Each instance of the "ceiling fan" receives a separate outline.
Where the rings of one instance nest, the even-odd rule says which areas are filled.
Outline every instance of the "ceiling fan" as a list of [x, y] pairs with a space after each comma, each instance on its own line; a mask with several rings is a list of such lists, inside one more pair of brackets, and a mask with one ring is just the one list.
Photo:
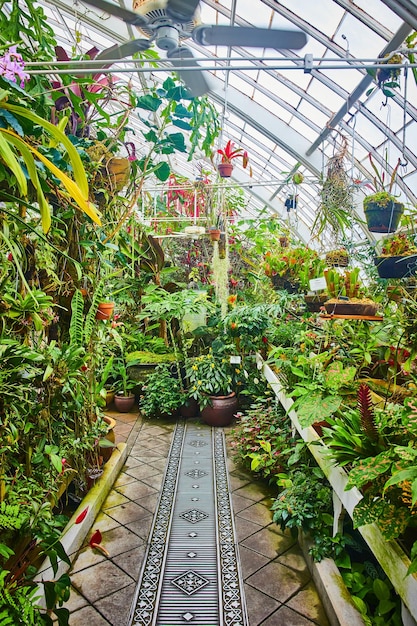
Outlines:
[[126, 58], [139, 51], [149, 49], [154, 41], [158, 48], [166, 51], [168, 59], [175, 68], [193, 96], [200, 96], [209, 91], [209, 85], [203, 70], [188, 68], [200, 68], [190, 49], [182, 44], [183, 40], [190, 37], [199, 45], [241, 46], [280, 49], [300, 49], [307, 43], [307, 37], [304, 31], [221, 25], [201, 25], [198, 8], [199, 0], [134, 0], [134, 11], [104, 0], [83, 0], [88, 4], [122, 20], [128, 24], [135, 26], [146, 38], [135, 39], [122, 44], [117, 44], [101, 52], [95, 59], [102, 61]]

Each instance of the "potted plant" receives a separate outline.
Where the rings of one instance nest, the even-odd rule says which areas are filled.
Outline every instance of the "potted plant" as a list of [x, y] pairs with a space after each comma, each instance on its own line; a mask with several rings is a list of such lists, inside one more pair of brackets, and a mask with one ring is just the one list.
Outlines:
[[113, 365], [113, 372], [114, 382], [113, 387], [115, 390], [114, 403], [116, 410], [123, 413], [128, 412], [133, 408], [135, 401], [135, 397], [131, 390], [137, 385], [136, 381], [130, 379], [128, 373], [127, 364], [123, 354], [120, 357], [116, 358]]
[[237, 409], [238, 403], [236, 395], [232, 388], [232, 372], [229, 360], [224, 356], [217, 354], [210, 348], [209, 352], [186, 360], [186, 374], [189, 385], [189, 395], [197, 400], [201, 411], [201, 416], [206, 423], [213, 426], [225, 426], [230, 424]]
[[373, 193], [365, 197], [363, 201], [363, 206], [369, 232], [384, 233], [396, 232], [400, 219], [404, 212], [404, 204], [397, 201], [397, 199], [392, 193], [393, 188], [401, 161], [399, 158], [387, 183], [385, 180], [385, 173], [380, 173], [372, 158], [371, 154], [369, 154], [370, 163], [375, 173], [373, 180]]
[[227, 178], [231, 176], [233, 169], [233, 165], [232, 161], [236, 158], [242, 158], [242, 163], [244, 168], [246, 168], [248, 164], [248, 152], [240, 148], [235, 148], [235, 145], [230, 139], [225, 146], [225, 147], [217, 150], [217, 154], [219, 154], [221, 158], [220, 162], [217, 167], [218, 167], [219, 175], [222, 177]]
[[139, 400], [139, 409], [142, 415], [148, 418], [155, 417], [159, 418], [164, 417], [175, 416], [183, 402], [183, 394], [181, 388], [180, 381], [174, 377], [168, 365], [158, 365], [153, 373], [148, 376], [146, 383], [142, 388], [142, 393]]
[[345, 248], [337, 248], [339, 249], [332, 250], [326, 253], [325, 260], [327, 265], [333, 267], [346, 267], [349, 263], [349, 254]]
[[377, 309], [377, 304], [371, 299], [364, 297], [363, 292], [363, 288], [359, 279], [359, 268], [345, 271], [344, 275], [333, 269], [326, 269], [324, 273], [326, 279], [327, 291], [330, 297], [324, 304], [327, 313], [333, 315], [375, 316]]
[[373, 259], [377, 268], [380, 278], [402, 278], [415, 273], [417, 268], [417, 248], [410, 236], [404, 233], [400, 233], [383, 240], [381, 254]]

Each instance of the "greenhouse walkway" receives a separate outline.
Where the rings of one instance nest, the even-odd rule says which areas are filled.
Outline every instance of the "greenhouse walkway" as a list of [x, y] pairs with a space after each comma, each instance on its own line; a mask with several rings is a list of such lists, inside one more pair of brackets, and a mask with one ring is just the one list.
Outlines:
[[[67, 606], [71, 613], [69, 626], [174, 626], [178, 624], [197, 624], [201, 626], [328, 626], [328, 621], [298, 544], [272, 521], [270, 494], [264, 484], [257, 483], [225, 455], [225, 436], [230, 429], [212, 429], [196, 420], [176, 423], [165, 421], [143, 421], [135, 414], [108, 413], [116, 420], [116, 442], [126, 441], [129, 450], [127, 460], [73, 564], [71, 574], [73, 589]], [[110, 556], [90, 547], [89, 538], [98, 528], [102, 534], [102, 544]]]

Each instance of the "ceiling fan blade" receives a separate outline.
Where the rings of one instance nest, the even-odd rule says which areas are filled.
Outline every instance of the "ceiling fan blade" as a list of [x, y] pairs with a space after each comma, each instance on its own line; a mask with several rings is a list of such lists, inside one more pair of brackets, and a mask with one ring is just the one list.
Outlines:
[[136, 39], [119, 45], [117, 44], [106, 49], [101, 52], [97, 55], [96, 60], [101, 60], [105, 61], [110, 60], [123, 59], [131, 56], [135, 53], [139, 51], [149, 49], [151, 41], [144, 39]]
[[[194, 97], [202, 96], [210, 90], [209, 85], [202, 70], [197, 62], [195, 61], [191, 50], [184, 46], [181, 46], [167, 53], [167, 55], [172, 64], [177, 70], [180, 77], [184, 82]], [[190, 67], [195, 67], [200, 69], [182, 69], [183, 66]]]
[[90, 5], [111, 15], [116, 17], [129, 24], [136, 26], [141, 26], [148, 25], [148, 20], [143, 16], [137, 13], [125, 8], [115, 4], [111, 3], [106, 0], [84, 0], [86, 4]]
[[301, 49], [307, 42], [307, 36], [302, 30], [291, 30], [269, 29], [250, 27], [239, 27], [216, 25], [218, 26], [199, 26], [193, 30], [192, 35], [193, 40], [202, 45], [216, 45], [233, 46], [256, 47], [280, 49]]
[[199, 3], [199, 0], [168, 0], [165, 10], [167, 14], [170, 18], [178, 20], [182, 23], [187, 22], [193, 19], [194, 15]]

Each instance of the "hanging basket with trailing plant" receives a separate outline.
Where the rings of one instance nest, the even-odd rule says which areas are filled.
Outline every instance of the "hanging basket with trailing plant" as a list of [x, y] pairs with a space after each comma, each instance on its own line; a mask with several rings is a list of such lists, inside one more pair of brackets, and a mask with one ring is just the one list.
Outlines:
[[374, 161], [371, 154], [369, 154], [369, 161], [375, 173], [373, 180], [373, 185], [374, 193], [365, 197], [363, 201], [363, 207], [369, 232], [384, 233], [391, 233], [396, 231], [399, 225], [401, 217], [404, 212], [404, 204], [400, 202], [392, 193], [398, 170], [402, 160], [398, 159], [387, 184], [385, 181], [385, 172], [380, 173]]

